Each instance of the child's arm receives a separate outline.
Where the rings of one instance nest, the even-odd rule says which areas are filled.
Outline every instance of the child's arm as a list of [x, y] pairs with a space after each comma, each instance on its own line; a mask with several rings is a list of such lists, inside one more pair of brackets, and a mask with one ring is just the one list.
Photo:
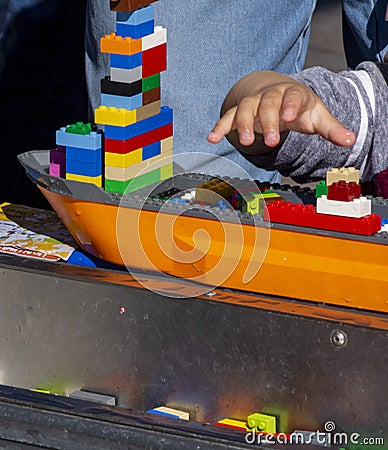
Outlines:
[[[346, 146], [353, 144], [355, 140], [355, 136], [330, 114], [325, 105], [312, 90], [290, 77], [272, 71], [258, 71], [247, 75], [236, 83], [226, 97], [221, 110], [221, 117], [208, 137], [209, 142], [218, 144], [224, 136], [237, 148], [244, 152], [247, 146], [251, 146], [248, 153], [267, 153], [272, 148], [282, 144], [291, 130], [307, 134], [319, 134], [326, 139], [337, 145]], [[255, 133], [259, 134], [255, 138]]]
[[[244, 78], [231, 90], [223, 106], [224, 115], [208, 138], [210, 142], [216, 143], [225, 135], [229, 133], [228, 138], [244, 156], [255, 165], [271, 170], [275, 169], [299, 182], [304, 182], [324, 178], [327, 170], [333, 167], [346, 166], [354, 166], [361, 169], [361, 177], [363, 181], [371, 180], [374, 175], [388, 168], [388, 154], [386, 143], [388, 139], [388, 90], [386, 80], [388, 76], [387, 66], [379, 67], [372, 63], [363, 63], [356, 71], [337, 74], [319, 67], [308, 69], [290, 78], [282, 75], [265, 72], [260, 75], [256, 73]], [[260, 133], [264, 131], [266, 143], [258, 133], [253, 145], [244, 146], [240, 143], [249, 144], [253, 139], [253, 130]], [[358, 135], [354, 143], [355, 137], [349, 130]]]

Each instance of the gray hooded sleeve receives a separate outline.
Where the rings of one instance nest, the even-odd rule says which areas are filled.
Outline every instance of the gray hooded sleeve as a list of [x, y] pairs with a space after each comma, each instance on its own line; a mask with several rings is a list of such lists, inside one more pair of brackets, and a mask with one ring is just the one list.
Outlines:
[[325, 178], [327, 171], [334, 167], [353, 166], [359, 169], [361, 181], [369, 181], [377, 174], [388, 168], [388, 64], [378, 65], [370, 62], [366, 62], [358, 66], [357, 70], [335, 73], [320, 67], [307, 69], [292, 77], [311, 88], [324, 102], [333, 116], [356, 134], [357, 139], [354, 145], [350, 147], [339, 147], [332, 144], [317, 135], [305, 135], [295, 132], [290, 132], [286, 140], [280, 148], [268, 154], [262, 156], [254, 155], [243, 155], [255, 165], [271, 170], [275, 169], [301, 183]]

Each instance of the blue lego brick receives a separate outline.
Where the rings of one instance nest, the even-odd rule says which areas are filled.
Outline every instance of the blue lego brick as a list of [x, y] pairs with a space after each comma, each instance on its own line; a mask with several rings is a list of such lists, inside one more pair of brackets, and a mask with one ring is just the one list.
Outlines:
[[110, 54], [110, 67], [115, 68], [128, 69], [132, 69], [134, 68], [142, 65], [142, 52], [139, 52], [132, 55]]
[[143, 103], [142, 93], [130, 97], [113, 95], [109, 94], [101, 94], [101, 105], [110, 107], [123, 108], [130, 110], [142, 107]]
[[147, 146], [143, 147], [142, 152], [142, 160], [145, 160], [151, 158], [160, 154], [161, 152], [161, 144], [159, 140], [158, 142], [156, 142]]
[[69, 173], [77, 175], [81, 175], [85, 176], [94, 177], [102, 175], [102, 160], [96, 163], [97, 164], [81, 161], [72, 161], [66, 160], [66, 173]]
[[145, 7], [129, 12], [116, 12], [116, 18], [117, 22], [124, 22], [130, 25], [138, 25], [142, 23], [154, 20], [154, 5], [151, 4]]
[[117, 35], [124, 37], [130, 37], [134, 39], [139, 39], [150, 34], [154, 33], [154, 19], [146, 22], [135, 25], [131, 25], [125, 22], [116, 22], [116, 31]]
[[[105, 125], [105, 137], [107, 138], [119, 140], [126, 140], [133, 137], [146, 133], [150, 131], [168, 124], [173, 122], [173, 114], [172, 109], [164, 105], [161, 109], [160, 113], [156, 115], [130, 125], [124, 127], [109, 125]], [[132, 97], [125, 97], [128, 98], [134, 98]]]
[[56, 144], [67, 147], [75, 147], [94, 150], [98, 149], [102, 147], [102, 136], [101, 132], [97, 132], [93, 131], [87, 135], [83, 135], [70, 133], [66, 133], [66, 127], [62, 127], [61, 129], [56, 131]]
[[147, 413], [157, 414], [158, 415], [174, 418], [179, 419], [180, 417], [176, 415], [171, 414], [156, 410], [148, 410]]
[[66, 159], [74, 161], [80, 161], [92, 163], [97, 163], [102, 160], [102, 147], [94, 150], [90, 149], [86, 149], [74, 147], [69, 147], [69, 145], [66, 149]]

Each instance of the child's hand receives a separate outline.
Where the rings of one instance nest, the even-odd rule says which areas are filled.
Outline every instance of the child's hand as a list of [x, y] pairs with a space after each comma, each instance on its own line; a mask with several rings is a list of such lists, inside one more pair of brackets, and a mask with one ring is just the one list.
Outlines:
[[[225, 135], [236, 145], [236, 137], [228, 134], [237, 129], [239, 145], [250, 146], [255, 142], [254, 132], [262, 134], [264, 139], [264, 146], [275, 147], [283, 141], [290, 130], [308, 134], [318, 134], [335, 145], [346, 146], [352, 145], [356, 139], [354, 133], [348, 130], [330, 114], [323, 102], [309, 88], [289, 77], [274, 72], [263, 71], [252, 73], [239, 81], [231, 90], [225, 100], [222, 110], [222, 117], [207, 138], [210, 143], [219, 143]], [[256, 144], [263, 147], [263, 143], [257, 142]]]

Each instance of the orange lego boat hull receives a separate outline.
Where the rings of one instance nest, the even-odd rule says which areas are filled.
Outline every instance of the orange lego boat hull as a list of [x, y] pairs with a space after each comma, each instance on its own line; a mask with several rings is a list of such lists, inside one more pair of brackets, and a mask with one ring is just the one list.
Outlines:
[[[375, 243], [273, 228], [269, 230], [269, 243], [265, 236], [262, 243], [255, 226], [180, 215], [168, 214], [76, 199], [55, 193], [38, 186], [82, 248], [98, 257], [116, 264], [123, 264], [138, 269], [155, 270], [209, 285], [292, 298], [383, 312], [388, 312], [388, 246]], [[184, 258], [189, 253], [190, 259]]]

